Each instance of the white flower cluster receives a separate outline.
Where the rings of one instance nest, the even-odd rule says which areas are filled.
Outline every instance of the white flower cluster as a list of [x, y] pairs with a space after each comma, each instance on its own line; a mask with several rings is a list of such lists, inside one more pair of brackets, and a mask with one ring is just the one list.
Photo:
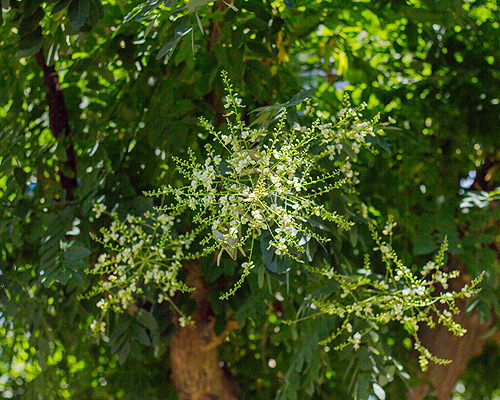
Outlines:
[[356, 332], [352, 337], [352, 341], [353, 347], [355, 350], [358, 350], [360, 346], [362, 336], [360, 332]]
[[[305, 251], [303, 244], [312, 239], [322, 242], [329, 240], [317, 234], [311, 220], [316, 219], [327, 221], [347, 230], [352, 224], [333, 211], [328, 211], [320, 196], [354, 180], [355, 176], [349, 156], [338, 158], [336, 153], [348, 146], [357, 154], [366, 143], [365, 136], [374, 134], [375, 121], [363, 122], [360, 118], [361, 108], [354, 109], [349, 105], [339, 113], [337, 121], [325, 123], [317, 121], [307, 128], [285, 129], [285, 115], [279, 122], [274, 130], [250, 128], [240, 118], [242, 103], [224, 74], [227, 91], [225, 108], [228, 125], [224, 132], [218, 132], [205, 119], [200, 121], [215, 140], [214, 146], [206, 145], [206, 157], [201, 163], [197, 161], [193, 151], [189, 151], [187, 160], [176, 159], [178, 169], [188, 182], [184, 187], [176, 188], [170, 187], [148, 194], [152, 196], [171, 196], [173, 205], [158, 208], [155, 213], [147, 213], [142, 217], [128, 215], [123, 222], [113, 213], [108, 212], [103, 204], [95, 204], [94, 209], [96, 219], [105, 214], [113, 220], [107, 229], [101, 229], [101, 236], [93, 236], [106, 250], [88, 272], [101, 277], [87, 298], [97, 294], [102, 296], [97, 305], [104, 315], [108, 310], [119, 312], [131, 307], [140, 298], [159, 302], [168, 301], [180, 314], [179, 324], [183, 326], [192, 322], [178, 310], [171, 298], [178, 292], [191, 291], [179, 278], [179, 273], [184, 261], [219, 251], [218, 262], [225, 251], [236, 260], [238, 249], [248, 261], [243, 263], [240, 279], [230, 291], [220, 297], [226, 298], [237, 290], [254, 267], [252, 256], [254, 239], [265, 231], [270, 236], [268, 249], [280, 256], [287, 255], [299, 261]], [[196, 227], [192, 232], [182, 235], [173, 233], [174, 217], [181, 215], [192, 216]], [[318, 160], [329, 156], [336, 160], [327, 167], [317, 168]], [[196, 242], [204, 248], [199, 252], [190, 251], [191, 244], [201, 233], [205, 237]], [[103, 326], [96, 323], [92, 328], [99, 331]], [[333, 179], [342, 173], [345, 179]]]
[[397, 223], [393, 221], [388, 221], [384, 228], [385, 229], [381, 232], [385, 235], [390, 235], [393, 233], [393, 229], [397, 226]]
[[244, 262], [242, 265], [243, 271], [240, 277], [240, 278], [233, 287], [229, 291], [225, 293], [220, 296], [220, 299], [226, 300], [232, 295], [236, 292], [236, 290], [240, 288], [243, 283], [245, 279], [250, 273], [250, 272], [255, 266], [253, 261], [248, 261], [250, 262]]
[[99, 337], [103, 336], [105, 334], [106, 328], [106, 322], [102, 321], [98, 321], [94, 319], [91, 324], [90, 327], [91, 330], [94, 336]]
[[365, 103], [353, 108], [350, 103], [347, 94], [344, 100], [345, 108], [341, 109], [334, 120], [329, 122], [320, 124], [318, 127], [320, 133], [321, 147], [323, 150], [318, 157], [328, 157], [329, 160], [338, 163], [340, 170], [346, 178], [347, 182], [355, 184], [359, 183], [358, 172], [353, 169], [352, 163], [356, 161], [357, 156], [363, 148], [371, 148], [371, 143], [367, 138], [373, 137], [382, 132], [376, 128], [379, 120], [379, 115], [376, 115], [372, 120], [368, 121], [362, 120], [362, 112], [366, 107]]
[[179, 324], [181, 327], [185, 327], [189, 325], [193, 325], [194, 323], [194, 322], [190, 316], [180, 316], [178, 320]]
[[[360, 121], [360, 108], [348, 107], [339, 114], [338, 121], [329, 123], [314, 122], [309, 128], [297, 126], [293, 129], [285, 129], [285, 116], [282, 117], [273, 131], [248, 127], [240, 118], [241, 101], [224, 75], [228, 93], [225, 107], [230, 110], [226, 115], [228, 125], [225, 132], [219, 132], [205, 120], [201, 118], [201, 123], [214, 139], [215, 145], [205, 145], [207, 155], [203, 163], [199, 163], [191, 150], [187, 160], [176, 159], [178, 170], [190, 184], [182, 187], [168, 187], [152, 195], [170, 195], [175, 201], [163, 211], [177, 211], [187, 207], [193, 211], [193, 220], [207, 233], [201, 243], [209, 251], [219, 251], [219, 261], [223, 251], [227, 251], [234, 260], [239, 249], [244, 256], [250, 246], [250, 258], [254, 239], [264, 231], [272, 235], [268, 246], [278, 255], [287, 255], [297, 260], [304, 251], [302, 244], [312, 238], [323, 242], [329, 240], [317, 234], [309, 222], [312, 217], [335, 223], [339, 228], [348, 229], [352, 225], [335, 212], [326, 209], [323, 201], [319, 201], [321, 196], [354, 179], [355, 175], [348, 157], [337, 160], [336, 166], [328, 172], [316, 170], [317, 160], [329, 156], [334, 157], [346, 144], [357, 149], [367, 146], [366, 135], [375, 135], [376, 118], [369, 122]], [[342, 172], [347, 177], [340, 180], [333, 179]], [[321, 149], [313, 157], [311, 147]], [[236, 122], [231, 122], [230, 115], [235, 116]], [[248, 239], [252, 244], [247, 245]]]
[[194, 234], [180, 235], [176, 236], [172, 231], [174, 216], [161, 213], [146, 212], [143, 217], [127, 215], [125, 221], [121, 221], [116, 214], [107, 213], [102, 205], [95, 205], [94, 209], [96, 213], [96, 217], [106, 213], [111, 217], [112, 221], [109, 228], [102, 228], [100, 236], [92, 236], [96, 241], [102, 244], [107, 251], [99, 256], [95, 265], [86, 273], [102, 276], [91, 292], [84, 296], [89, 298], [97, 294], [103, 295], [96, 305], [104, 314], [109, 310], [120, 312], [127, 309], [147, 293], [151, 296], [152, 290], [146, 290], [147, 286], [153, 285], [156, 289], [155, 299], [151, 299], [159, 302], [166, 300], [170, 301], [177, 291], [186, 292], [192, 290], [179, 280], [178, 274], [182, 266], [182, 262], [186, 257], [186, 252], [194, 239]]
[[106, 211], [106, 207], [104, 204], [100, 203], [96, 203], [93, 207], [93, 210], [95, 214], [95, 218], [97, 219], [101, 217], [104, 212]]
[[[383, 241], [372, 226], [372, 236], [378, 246], [374, 250], [379, 250], [387, 269], [386, 278], [382, 280], [379, 276], [372, 273], [369, 267], [369, 259], [365, 258], [365, 266], [359, 275], [344, 275], [337, 272], [332, 267], [324, 269], [308, 267], [311, 272], [319, 273], [337, 282], [340, 288], [335, 300], [314, 301], [315, 307], [325, 314], [336, 315], [344, 320], [344, 325], [319, 344], [325, 346], [345, 332], [351, 333], [352, 327], [346, 323], [356, 318], [367, 321], [369, 326], [386, 324], [392, 321], [401, 322], [415, 339], [415, 347], [421, 354], [421, 368], [426, 369], [429, 360], [442, 364], [448, 362], [434, 356], [418, 342], [417, 331], [421, 322], [432, 328], [436, 323], [430, 312], [437, 316], [437, 321], [459, 337], [467, 331], [453, 320], [453, 314], [460, 312], [455, 303], [456, 299], [469, 297], [478, 292], [478, 285], [482, 279], [482, 275], [458, 291], [448, 291], [448, 280], [459, 276], [459, 271], [446, 272], [442, 270], [447, 243], [443, 244], [435, 260], [426, 264], [418, 276], [402, 263], [389, 243]], [[360, 347], [361, 333], [348, 336], [346, 340], [334, 348], [339, 350], [351, 344], [356, 349]], [[445, 307], [436, 307], [440, 303]], [[369, 327], [363, 334], [367, 333]]]

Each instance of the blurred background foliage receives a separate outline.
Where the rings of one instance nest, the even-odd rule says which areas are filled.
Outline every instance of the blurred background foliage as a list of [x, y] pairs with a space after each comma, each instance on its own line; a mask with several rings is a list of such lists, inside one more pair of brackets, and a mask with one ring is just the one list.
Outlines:
[[[76, 300], [92, 283], [83, 271], [100, 252], [88, 235], [100, 227], [91, 218], [92, 203], [101, 202], [122, 214], [140, 214], [154, 205], [141, 193], [178, 180], [170, 157], [184, 154], [190, 146], [198, 152], [207, 140], [197, 124], [200, 115], [223, 127], [223, 90], [220, 72], [224, 68], [239, 91], [248, 110], [289, 101], [297, 93], [310, 89], [318, 109], [333, 112], [339, 108], [344, 92], [349, 92], [355, 104], [367, 102], [367, 117], [381, 111], [387, 132], [378, 154], [362, 154], [355, 165], [360, 174], [356, 197], [367, 205], [370, 217], [382, 224], [390, 213], [399, 224], [393, 243], [407, 265], [423, 265], [447, 236], [450, 245], [449, 254], [469, 277], [486, 271], [482, 293], [468, 307], [468, 312], [479, 313], [489, 330], [483, 339], [490, 342], [460, 374], [454, 399], [491, 399], [500, 397], [499, 379], [491, 378], [500, 365], [495, 321], [500, 312], [498, 291], [500, 240], [498, 199], [488, 197], [500, 184], [500, 14], [496, 0], [319, 1], [279, 0], [190, 1], [60, 0], [2, 0], [2, 24], [0, 28], [0, 212], [0, 394], [7, 399], [176, 399], [175, 391], [169, 382], [170, 362], [167, 348], [174, 331], [171, 312], [159, 304], [144, 304], [143, 312], [110, 316], [108, 337], [97, 343], [88, 329], [96, 313], [95, 302]], [[223, 331], [229, 318], [237, 318], [240, 326], [220, 348], [221, 365], [232, 372], [245, 398], [313, 399], [330, 398], [399, 398], [429, 377], [418, 373], [407, 332], [397, 325], [373, 333], [360, 350], [326, 351], [317, 344], [330, 333], [336, 321], [314, 318], [290, 327], [281, 326], [280, 319], [292, 319], [308, 300], [301, 294], [319, 290], [310, 276], [296, 276], [288, 293], [285, 278], [263, 268], [228, 302], [219, 301], [216, 291], [211, 296], [217, 334]], [[362, 267], [362, 253], [371, 246], [367, 226], [360, 223], [350, 233], [333, 232], [337, 266], [348, 271]], [[56, 137], [51, 126], [42, 66], [56, 73], [64, 99], [70, 128]], [[218, 270], [207, 259], [201, 267], [206, 281], [215, 288], [228, 288], [238, 266], [228, 258]], [[76, 180], [76, 187], [63, 187], [65, 178]], [[343, 194], [342, 205], [360, 201]], [[74, 150], [75, 165], [71, 167], [69, 148]], [[272, 116], [259, 113], [260, 124]], [[290, 110], [290, 122], [301, 116]], [[482, 201], [467, 201], [483, 194]], [[193, 305], [182, 300], [186, 310]]]

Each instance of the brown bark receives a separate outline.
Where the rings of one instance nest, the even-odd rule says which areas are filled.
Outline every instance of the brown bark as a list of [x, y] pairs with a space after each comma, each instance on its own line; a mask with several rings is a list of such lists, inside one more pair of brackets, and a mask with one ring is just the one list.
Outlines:
[[[236, 400], [240, 398], [240, 390], [231, 373], [219, 366], [218, 345], [222, 343], [228, 332], [238, 326], [234, 321], [230, 321], [223, 334], [219, 337], [215, 334], [213, 312], [208, 297], [210, 291], [203, 279], [198, 261], [186, 264], [185, 269], [187, 273], [187, 284], [195, 289], [191, 295], [197, 305], [196, 313], [193, 315], [194, 325], [182, 327], [174, 320], [177, 330], [169, 345], [171, 362], [171, 379], [180, 400]], [[223, 121], [222, 93], [214, 89], [205, 96], [205, 100], [212, 106], [215, 116], [215, 127], [219, 126]], [[207, 45], [208, 51], [212, 51], [221, 33], [220, 21], [212, 17], [208, 30]], [[227, 5], [220, 1], [216, 1], [213, 7], [214, 12], [227, 9]]]
[[[67, 139], [71, 134], [67, 110], [57, 73], [54, 67], [47, 65], [43, 50], [40, 50], [35, 56], [36, 61], [43, 71], [44, 82], [48, 90], [46, 94], [46, 99], [49, 109], [49, 114], [50, 128], [51, 132], [56, 139]], [[77, 188], [76, 165], [76, 157], [74, 149], [71, 144], [67, 143], [65, 145], [66, 160], [62, 164], [64, 168], [59, 170], [61, 188], [66, 191], [66, 201], [73, 201], [73, 191]]]
[[202, 277], [199, 263], [193, 262], [185, 266], [187, 274], [187, 284], [196, 289], [191, 293], [198, 307], [193, 317], [195, 325], [180, 327], [176, 320], [177, 330], [170, 343], [171, 372], [171, 379], [180, 400], [236, 400], [240, 398], [238, 386], [231, 374], [219, 366], [219, 357], [217, 345], [221, 341], [215, 333], [211, 306], [208, 300], [209, 290]]
[[[443, 400], [449, 399], [456, 384], [465, 371], [472, 358], [482, 353], [489, 339], [500, 346], [500, 339], [496, 334], [487, 340], [483, 336], [495, 325], [495, 318], [492, 310], [492, 319], [488, 322], [483, 322], [476, 311], [466, 314], [466, 303], [462, 300], [457, 304], [462, 311], [454, 320], [467, 329], [467, 333], [461, 338], [454, 336], [444, 327], [439, 325], [434, 329], [422, 328], [420, 335], [423, 344], [434, 354], [439, 357], [452, 360], [451, 364], [444, 366], [431, 364], [423, 377], [426, 383], [412, 389], [408, 395], [408, 400], [419, 400], [424, 399], [433, 386], [436, 398]], [[486, 158], [482, 166], [477, 171], [474, 183], [472, 187], [476, 190], [490, 190], [499, 184], [491, 179], [494, 172], [500, 164], [500, 150]], [[451, 284], [453, 290], [458, 290], [467, 283], [466, 266], [455, 257], [451, 257], [447, 267], [461, 271], [462, 277]], [[497, 259], [500, 264], [500, 241], [494, 240], [488, 247], [497, 252]], [[490, 218], [484, 228], [499, 227], [500, 221]], [[459, 231], [462, 236], [469, 227], [459, 227]], [[488, 206], [492, 211], [497, 208], [498, 204], [492, 203]]]
[[[452, 360], [452, 364], [444, 365], [438, 365], [431, 363], [423, 378], [428, 382], [412, 389], [408, 394], [408, 400], [423, 400], [433, 387], [436, 398], [442, 400], [447, 400], [451, 397], [454, 387], [465, 371], [472, 358], [482, 353], [488, 340], [483, 337], [492, 327], [495, 321], [482, 322], [478, 313], [474, 311], [470, 313], [465, 313], [466, 303], [463, 299], [456, 303], [462, 311], [453, 319], [467, 329], [467, 333], [462, 337], [455, 336], [444, 326], [438, 325], [433, 329], [423, 326], [419, 332], [419, 336], [423, 344], [435, 355], [441, 358]], [[467, 277], [464, 273], [465, 267], [457, 258], [451, 258], [449, 264], [450, 268], [462, 271], [463, 277], [451, 283], [451, 290], [459, 290], [464, 284], [468, 283]]]

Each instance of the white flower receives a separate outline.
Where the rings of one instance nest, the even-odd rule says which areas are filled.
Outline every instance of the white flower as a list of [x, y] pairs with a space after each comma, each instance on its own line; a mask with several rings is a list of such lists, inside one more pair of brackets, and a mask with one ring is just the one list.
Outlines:
[[93, 210], [95, 213], [95, 217], [96, 219], [100, 218], [103, 213], [106, 209], [106, 207], [105, 205], [101, 203], [96, 203], [98, 204], [94, 204], [93, 209]]
[[358, 350], [360, 346], [362, 336], [361, 333], [357, 332], [353, 335], [352, 340], [354, 350]]
[[426, 275], [431, 271], [436, 268], [436, 264], [432, 261], [430, 261], [426, 264], [425, 264], [422, 270], [422, 275]]
[[302, 185], [298, 177], [294, 177], [292, 181], [294, 187], [297, 192], [300, 192], [302, 189]]
[[108, 302], [104, 299], [102, 299], [95, 305], [99, 308], [104, 310], [108, 308], [109, 306]]
[[397, 270], [395, 277], [394, 276], [395, 281], [400, 281], [403, 276], [403, 272], [401, 270]]
[[189, 316], [187, 317], [182, 316], [180, 317], [179, 318], [179, 323], [181, 327], [185, 327], [192, 324], [192, 321], [190, 317]]
[[245, 270], [250, 270], [254, 268], [255, 266], [253, 262], [254, 261], [249, 261], [251, 262], [245, 262], [242, 264], [242, 268]]
[[380, 245], [380, 250], [384, 256], [390, 259], [391, 257], [392, 259], [391, 249], [386, 245], [382, 245], [381, 247]]
[[94, 335], [101, 335], [105, 333], [106, 323], [107, 322], [102, 321], [98, 321], [94, 319], [90, 326], [91, 330]]
[[398, 224], [395, 222], [391, 223], [387, 223], [385, 226], [383, 231], [381, 232], [385, 235], [390, 235], [388, 234], [392, 233], [392, 229]]

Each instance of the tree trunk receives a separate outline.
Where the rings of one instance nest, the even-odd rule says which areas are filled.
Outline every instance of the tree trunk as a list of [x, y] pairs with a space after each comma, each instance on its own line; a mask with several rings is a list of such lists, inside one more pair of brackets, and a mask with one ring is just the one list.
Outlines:
[[[197, 305], [197, 309], [193, 317], [194, 325], [183, 327], [179, 326], [178, 321], [174, 321], [177, 329], [175, 334], [170, 343], [171, 373], [171, 379], [180, 400], [236, 400], [240, 398], [240, 391], [238, 386], [230, 372], [219, 365], [219, 356], [217, 346], [223, 341], [215, 334], [213, 314], [208, 298], [210, 292], [205, 283], [202, 276], [199, 262], [192, 262], [184, 266], [187, 273], [187, 284], [195, 289], [192, 294]], [[212, 106], [215, 116], [214, 126], [219, 126], [223, 121], [222, 93], [213, 88], [211, 92], [205, 96], [205, 100]], [[212, 18], [208, 30], [208, 52], [212, 50], [221, 33], [220, 21]], [[212, 11], [225, 10], [228, 6], [221, 1], [216, 1]]]
[[[430, 383], [412, 389], [408, 395], [408, 400], [423, 400], [430, 390], [430, 384], [434, 389], [436, 397], [441, 400], [449, 399], [456, 384], [466, 369], [468, 364], [472, 358], [482, 353], [488, 340], [493, 340], [500, 346], [500, 339], [495, 335], [489, 339], [484, 339], [484, 335], [494, 326], [495, 322], [492, 311], [492, 318], [488, 323], [481, 321], [480, 316], [475, 310], [468, 314], [465, 312], [466, 302], [461, 300], [458, 305], [462, 311], [454, 320], [467, 329], [467, 333], [461, 338], [454, 336], [444, 327], [439, 325], [434, 329], [422, 328], [419, 336], [423, 344], [434, 354], [439, 357], [452, 360], [451, 364], [445, 366], [430, 364], [428, 369], [424, 375], [424, 380]], [[491, 179], [493, 172], [498, 166], [500, 162], [500, 151], [490, 157], [487, 157], [485, 162], [477, 172], [473, 186], [477, 190], [483, 190], [490, 191], [499, 184]], [[458, 290], [471, 279], [466, 275], [467, 266], [455, 257], [451, 257], [448, 265], [449, 269], [461, 271], [461, 278], [452, 283], [452, 290]], [[493, 238], [493, 242], [488, 246], [497, 253], [497, 259], [500, 264], [500, 241]], [[487, 224], [484, 228], [499, 227], [499, 221], [489, 217]], [[493, 202], [488, 207], [493, 211], [499, 206]]]
[[[44, 82], [47, 88], [46, 99], [49, 109], [49, 113], [50, 129], [53, 136], [59, 140], [62, 134], [64, 136], [63, 140], [70, 137], [71, 131], [67, 110], [57, 73], [54, 67], [47, 65], [43, 50], [40, 50], [35, 56], [36, 61], [43, 71]], [[65, 143], [66, 160], [62, 164], [59, 170], [59, 175], [61, 187], [66, 193], [66, 201], [73, 201], [73, 191], [77, 188], [76, 163], [76, 156], [73, 146], [69, 143]]]
[[[493, 319], [486, 323], [481, 321], [479, 314], [475, 311], [465, 313], [466, 305], [465, 300], [458, 300], [457, 304], [461, 310], [460, 314], [455, 317], [455, 321], [467, 329], [467, 333], [462, 337], [458, 337], [449, 332], [447, 328], [438, 324], [433, 330], [423, 325], [418, 333], [422, 342], [432, 353], [441, 358], [452, 360], [452, 364], [444, 365], [437, 365], [431, 362], [424, 376], [424, 380], [428, 382], [412, 389], [408, 395], [408, 400], [420, 400], [424, 399], [432, 387], [437, 398], [441, 400], [447, 400], [451, 397], [454, 387], [466, 369], [468, 364], [473, 357], [481, 354], [488, 340], [483, 337], [494, 325]], [[462, 271], [461, 277], [451, 284], [451, 290], [460, 290], [469, 280], [465, 274], [465, 266], [455, 258], [451, 258], [449, 264], [450, 268]]]
[[209, 291], [203, 279], [198, 262], [192, 262], [185, 266], [187, 273], [187, 283], [196, 290], [191, 294], [197, 304], [197, 309], [193, 317], [195, 324], [190, 326], [182, 327], [175, 321], [177, 328], [176, 332], [170, 343], [171, 372], [171, 379], [180, 400], [236, 400], [240, 398], [238, 386], [230, 373], [222, 368], [219, 364], [218, 350], [216, 344], [220, 342], [214, 330], [214, 320], [212, 316], [212, 310], [208, 298]]

